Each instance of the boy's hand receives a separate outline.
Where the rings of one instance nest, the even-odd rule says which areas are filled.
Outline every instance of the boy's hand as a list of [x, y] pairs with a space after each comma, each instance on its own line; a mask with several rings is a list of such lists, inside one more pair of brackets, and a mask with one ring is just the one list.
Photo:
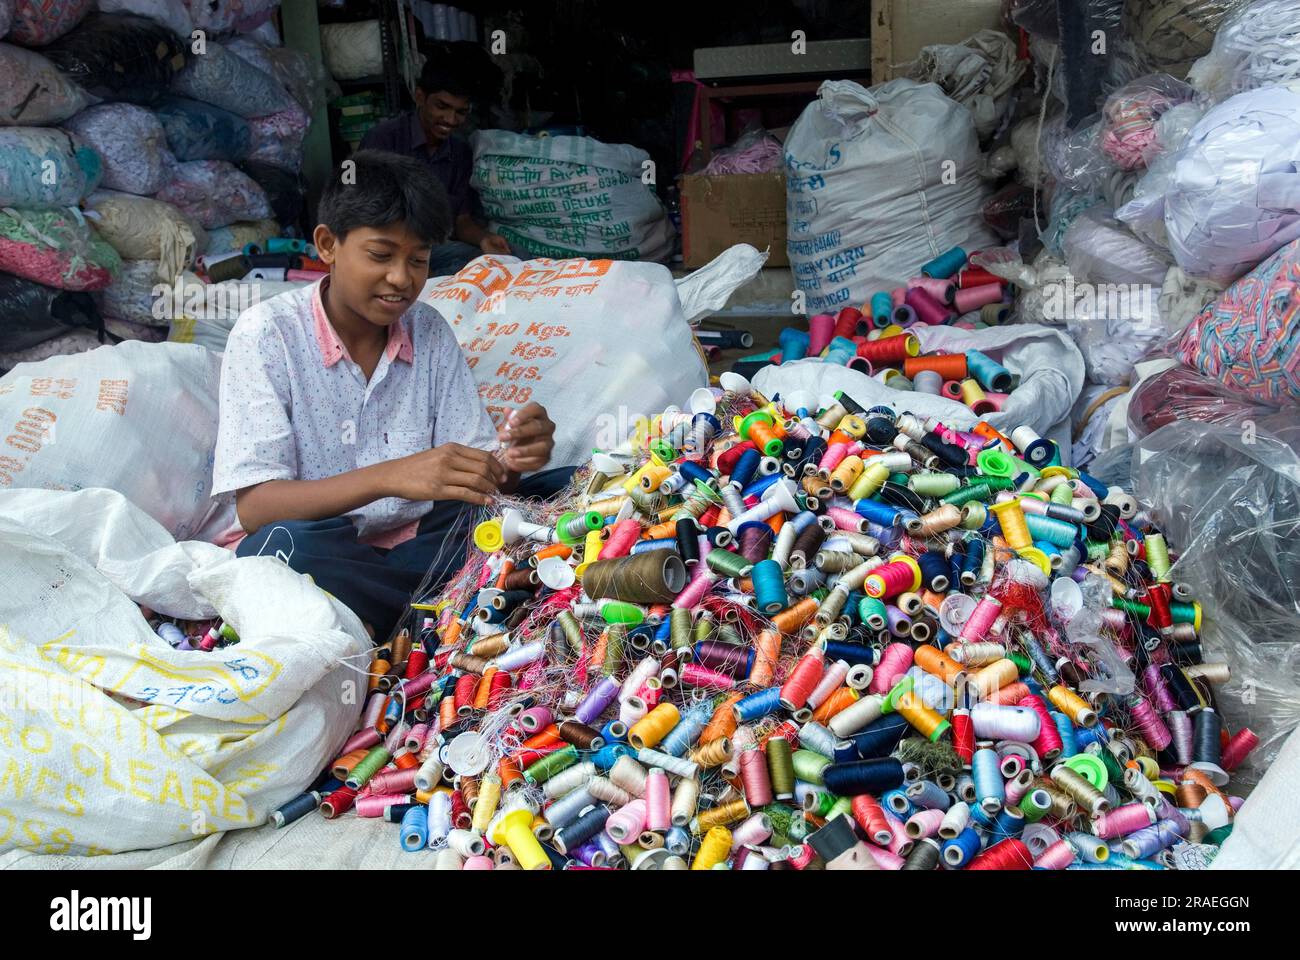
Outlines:
[[479, 245], [484, 254], [511, 255], [512, 252], [508, 240], [497, 234], [489, 232], [485, 233]]
[[424, 452], [389, 461], [390, 474], [389, 495], [415, 501], [455, 500], [485, 506], [490, 505], [492, 497], [507, 478], [506, 471], [497, 458], [488, 452], [454, 443], [448, 443]]
[[554, 447], [555, 425], [540, 404], [534, 402], [511, 413], [497, 434], [503, 448], [499, 456], [507, 468], [517, 473], [533, 472], [544, 468], [549, 461]]

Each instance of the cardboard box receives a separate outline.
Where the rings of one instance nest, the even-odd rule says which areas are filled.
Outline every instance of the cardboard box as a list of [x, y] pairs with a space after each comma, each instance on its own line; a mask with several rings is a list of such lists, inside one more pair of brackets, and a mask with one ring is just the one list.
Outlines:
[[716, 176], [688, 175], [681, 179], [681, 204], [684, 265], [689, 268], [702, 267], [728, 248], [738, 243], [749, 243], [761, 251], [771, 248], [767, 267], [788, 267], [786, 248], [786, 190], [784, 173], [720, 175]]

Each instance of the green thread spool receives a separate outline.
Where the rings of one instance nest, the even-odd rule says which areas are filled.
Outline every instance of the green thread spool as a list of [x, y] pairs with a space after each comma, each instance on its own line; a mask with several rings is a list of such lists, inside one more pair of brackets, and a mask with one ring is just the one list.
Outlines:
[[1234, 823], [1228, 823], [1207, 833], [1203, 839], [1205, 843], [1221, 846], [1226, 839], [1231, 835], [1234, 827]]
[[966, 485], [942, 497], [942, 503], [958, 506], [963, 506], [974, 501], [987, 501], [993, 499], [993, 492], [991, 487], [981, 480]]
[[1074, 491], [1069, 483], [1060, 483], [1051, 491], [1050, 502], [1060, 505], [1064, 505], [1068, 506], [1072, 505], [1074, 497]]
[[560, 625], [569, 648], [576, 656], [581, 654], [584, 640], [581, 626], [571, 611], [564, 610], [557, 614], [556, 620]]
[[1087, 541], [1087, 559], [1094, 562], [1105, 560], [1109, 555], [1110, 550], [1109, 543], [1098, 542], [1094, 541]]
[[576, 544], [584, 540], [588, 532], [601, 529], [605, 523], [602, 515], [595, 511], [588, 511], [584, 513], [564, 513], [557, 522], [556, 531], [559, 538], [564, 544]]
[[613, 625], [637, 626], [644, 621], [644, 611], [637, 605], [619, 601], [610, 601], [602, 607], [601, 614], [606, 624]]
[[791, 820], [787, 833], [791, 841], [796, 842], [801, 842], [806, 838], [809, 832], [809, 826], [808, 821], [801, 817], [796, 817]]
[[805, 802], [805, 809], [817, 816], [825, 818], [838, 799], [835, 795], [823, 790], [819, 790], [809, 794], [809, 800]]
[[995, 448], [988, 448], [977, 454], [977, 468], [982, 475], [989, 476], [1010, 478], [1015, 472], [1015, 466], [1011, 457]]
[[707, 642], [715, 638], [717, 625], [716, 621], [711, 615], [704, 613], [695, 622], [693, 630], [693, 642], [698, 643]]
[[809, 750], [798, 750], [793, 753], [792, 759], [795, 774], [798, 779], [818, 785], [823, 785], [823, 770], [832, 763], [831, 759]]
[[760, 809], [762, 813], [766, 815], [771, 823], [773, 831], [772, 839], [774, 843], [783, 846], [788, 844], [791, 838], [790, 833], [791, 824], [794, 819], [794, 813], [788, 806], [773, 804]]
[[690, 651], [692, 645], [694, 625], [691, 608], [673, 607], [670, 614], [670, 642], [672, 649], [679, 652]]
[[770, 781], [777, 800], [789, 799], [794, 796], [795, 774], [793, 763], [793, 752], [788, 740], [783, 737], [772, 737], [767, 742], [765, 749]]
[[649, 451], [664, 464], [672, 464], [677, 458], [677, 453], [672, 444], [665, 439], [660, 438], [651, 442], [649, 446]]
[[858, 611], [861, 622], [873, 629], [883, 629], [887, 624], [887, 608], [885, 603], [878, 598], [864, 597], [859, 603]]
[[745, 643], [744, 639], [737, 628], [733, 624], [724, 622], [717, 626], [716, 639], [720, 642], [737, 645], [741, 645]]
[[910, 692], [914, 686], [914, 677], [905, 676], [900, 679], [886, 695], [885, 699], [881, 706], [882, 713], [891, 713], [896, 711], [898, 698]]
[[1144, 541], [1146, 560], [1151, 571], [1160, 582], [1168, 582], [1170, 578], [1170, 569], [1171, 565], [1166, 541], [1162, 534], [1156, 533], [1148, 534]]
[[1027, 822], [1037, 822], [1051, 811], [1051, 799], [1049, 794], [1041, 790], [1031, 790], [1021, 800], [1019, 806], [1021, 812]]
[[624, 653], [627, 628], [621, 624], [609, 624], [606, 633], [606, 644], [604, 657], [601, 668], [602, 676], [609, 677], [614, 675], [621, 667]]
[[962, 519], [960, 525], [961, 529], [978, 530], [983, 527], [988, 518], [988, 509], [981, 501], [973, 501], [962, 506]]
[[[1144, 604], [1124, 598], [1112, 595], [1111, 600], [1111, 606], [1115, 608], [1120, 609], [1129, 614], [1145, 619], [1149, 617], [1150, 613], [1150, 607]], [[1171, 612], [1175, 605], [1171, 604]]]
[[752, 571], [753, 565], [747, 558], [731, 551], [719, 548], [714, 548], [707, 553], [705, 561], [710, 570], [722, 577], [737, 579], [745, 577]]
[[[1124, 779], [1124, 770], [1115, 756], [1107, 749], [1100, 749], [1095, 755], [1087, 754], [1091, 756], [1096, 756], [1104, 767], [1110, 781], [1117, 783], [1122, 783]], [[1104, 785], [1097, 789], [1104, 789]]]
[[[723, 502], [719, 491], [704, 481], [696, 478], [693, 490], [689, 491], [685, 497], [687, 505], [697, 518], [713, 504], [722, 504]], [[700, 512], [694, 512], [697, 504]]]
[[851, 817], [852, 809], [852, 798], [848, 797], [836, 798], [836, 801], [826, 815], [825, 819], [830, 820], [838, 816], [842, 816]]
[[564, 748], [540, 758], [524, 770], [524, 777], [530, 784], [542, 784], [563, 770], [578, 762], [578, 751], [574, 745], [568, 744]]
[[223, 622], [218, 632], [220, 636], [230, 644], [235, 644], [239, 643], [240, 638], [234, 629], [227, 623]]
[[367, 755], [352, 768], [345, 782], [347, 786], [359, 790], [380, 770], [390, 761], [391, 755], [382, 744], [371, 748]]
[[903, 486], [907, 484], [909, 479], [909, 475], [902, 473], [894, 473], [889, 476], [889, 482], [899, 486]]
[[1032, 672], [1033, 664], [1030, 658], [1022, 653], [1009, 651], [1006, 655], [1006, 659], [1011, 660], [1016, 666], [1019, 672], [1020, 676], [1027, 676]]
[[931, 497], [942, 497], [958, 489], [962, 480], [955, 475], [944, 473], [918, 473], [912, 475], [907, 481], [908, 486], [915, 492], [922, 496]]
[[1192, 624], [1195, 630], [1199, 633], [1201, 628], [1202, 614], [1202, 608], [1199, 602], [1177, 602], [1170, 605], [1172, 622], [1177, 623], [1187, 623]]

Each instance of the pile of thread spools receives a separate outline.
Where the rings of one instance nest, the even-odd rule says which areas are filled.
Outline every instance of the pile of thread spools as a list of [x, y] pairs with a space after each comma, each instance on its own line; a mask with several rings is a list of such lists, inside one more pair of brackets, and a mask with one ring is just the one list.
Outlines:
[[923, 266], [918, 277], [909, 280], [906, 287], [877, 292], [860, 308], [847, 305], [836, 314], [818, 314], [809, 318], [807, 331], [788, 326], [779, 333], [779, 349], [744, 358], [734, 369], [749, 373], [764, 365], [791, 362], [812, 357], [860, 371], [868, 376], [877, 375], [891, 388], [940, 395], [969, 405], [978, 416], [1000, 409], [1015, 380], [1004, 370], [995, 377], [989, 359], [977, 350], [964, 354], [920, 356], [920, 344], [912, 329], [949, 323], [975, 329], [1003, 324], [1010, 314], [1012, 294], [1006, 280], [980, 267], [970, 266], [967, 253], [957, 246]]
[[862, 409], [844, 394], [823, 410], [784, 409], [732, 374], [691, 413], [670, 409], [581, 473], [563, 504], [510, 504], [479, 526], [468, 565], [394, 642], [378, 649], [360, 729], [344, 746], [328, 780], [275, 813], [281, 825], [315, 810], [393, 820], [393, 841], [445, 868], [828, 869], [1156, 868], [1204, 863], [1227, 834], [1240, 801], [1224, 792], [1231, 772], [1258, 741], [1247, 728], [1227, 735], [1213, 689], [1229, 679], [1225, 665], [1202, 662], [1200, 605], [1171, 574], [1172, 550], [1130, 496], [1060, 464], [1051, 442], [1034, 458], [988, 424], [960, 432], [887, 408]]

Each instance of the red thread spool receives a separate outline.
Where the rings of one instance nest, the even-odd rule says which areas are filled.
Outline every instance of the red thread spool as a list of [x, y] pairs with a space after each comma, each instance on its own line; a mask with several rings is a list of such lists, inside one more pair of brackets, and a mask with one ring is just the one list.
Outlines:
[[834, 335], [835, 318], [828, 314], [818, 314], [809, 318], [809, 341], [808, 356], [818, 356], [831, 340]]
[[941, 387], [941, 395], [947, 398], [959, 401], [962, 399], [962, 393], [960, 383], [953, 380], [946, 380]]
[[355, 802], [358, 790], [343, 785], [330, 793], [321, 803], [320, 810], [327, 819], [334, 819], [351, 809]]
[[1060, 755], [1063, 745], [1059, 731], [1044, 702], [1036, 695], [1031, 694], [1022, 698], [1017, 705], [1030, 708], [1040, 717], [1040, 730], [1039, 735], [1032, 745], [1041, 758], [1048, 761]]
[[922, 370], [931, 370], [938, 373], [946, 380], [961, 381], [969, 376], [966, 354], [933, 354], [913, 357], [904, 360], [903, 373], [910, 379]]
[[1019, 839], [1011, 838], [992, 845], [974, 857], [967, 866], [966, 870], [1027, 870], [1033, 868], [1033, 858], [1027, 846]]
[[762, 751], [755, 747], [742, 752], [740, 758], [740, 773], [744, 795], [751, 808], [766, 806], [774, 801], [774, 797], [765, 755]]
[[412, 679], [422, 673], [427, 669], [429, 661], [428, 653], [421, 646], [413, 648], [407, 660], [405, 675], [405, 679]]
[[874, 570], [871, 576], [878, 577], [883, 583], [884, 588], [879, 594], [870, 594], [877, 597], [892, 597], [915, 588], [916, 584], [916, 568], [914, 564], [902, 561], [892, 561]]
[[951, 715], [951, 724], [954, 749], [961, 758], [964, 766], [970, 767], [972, 763], [975, 743], [973, 725], [968, 710], [954, 710]]
[[451, 795], [451, 819], [454, 827], [458, 829], [467, 830], [472, 827], [472, 814], [460, 790], [452, 790]]
[[1148, 623], [1159, 631], [1172, 626], [1171, 602], [1172, 588], [1170, 584], [1164, 583], [1158, 583], [1147, 586], [1146, 595], [1146, 601], [1150, 608]]
[[510, 674], [504, 671], [498, 671], [492, 675], [488, 697], [488, 710], [496, 710], [508, 694], [512, 686], [512, 679]]
[[1230, 772], [1242, 763], [1250, 753], [1260, 742], [1258, 736], [1248, 728], [1241, 728], [1231, 736], [1221, 753], [1221, 765], [1223, 769]]
[[887, 846], [893, 838], [893, 832], [883, 809], [875, 798], [868, 794], [860, 794], [852, 798], [851, 811], [854, 819], [871, 840], [878, 845]]
[[1007, 685], [993, 692], [985, 698], [986, 702], [1009, 706], [1018, 705], [1024, 697], [1029, 696], [1031, 692], [1027, 685], [1022, 682], [1016, 682]]
[[937, 300], [923, 289], [919, 288], [909, 288], [905, 296], [905, 303], [915, 311], [919, 322], [929, 325], [940, 325], [946, 323], [953, 315], [952, 311], [944, 304]]
[[866, 359], [875, 369], [891, 366], [896, 367], [902, 365], [919, 352], [919, 342], [914, 334], [899, 334], [872, 341], [868, 340], [858, 344], [857, 355]]
[[982, 268], [972, 267], [960, 271], [955, 279], [959, 287], [963, 289], [993, 284], [1005, 284], [1006, 280]]
[[805, 707], [810, 696], [820, 682], [824, 673], [824, 664], [821, 658], [809, 653], [799, 660], [780, 690], [780, 704], [790, 711], [796, 711]]
[[788, 742], [792, 751], [799, 749], [799, 725], [792, 720], [787, 719], [767, 733], [759, 737], [759, 743], [765, 750], [769, 741], [775, 738], [784, 739]]
[[865, 332], [858, 329], [864, 315], [857, 309], [851, 306], [842, 308], [837, 315], [833, 332], [835, 336], [842, 336], [849, 339], [859, 332]]
[[748, 450], [758, 450], [752, 442], [746, 440], [725, 450], [717, 456], [716, 463], [717, 468], [721, 474], [728, 476], [732, 473], [736, 464], [742, 455]]
[[466, 673], [457, 679], [454, 689], [454, 699], [457, 716], [463, 717], [473, 713], [473, 703], [479, 677]]

